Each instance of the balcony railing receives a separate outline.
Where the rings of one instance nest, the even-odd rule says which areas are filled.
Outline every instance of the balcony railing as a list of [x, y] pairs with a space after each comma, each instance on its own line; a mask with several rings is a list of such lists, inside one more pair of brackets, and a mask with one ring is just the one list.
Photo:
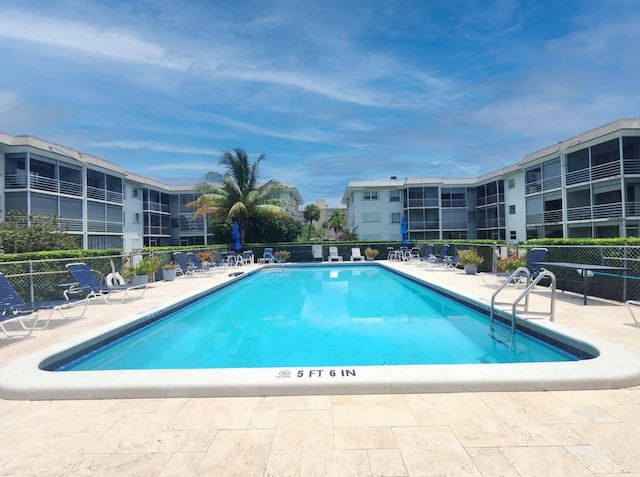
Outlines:
[[556, 210], [544, 211], [544, 219], [545, 223], [561, 222], [562, 220], [562, 211], [563, 210], [560, 209]]
[[625, 205], [626, 211], [626, 215], [627, 217], [634, 216], [640, 216], [640, 202], [627, 202]]
[[542, 212], [537, 212], [539, 213], [530, 213], [526, 215], [526, 224], [529, 225], [539, 224], [543, 224], [543, 217], [544, 217]]
[[80, 184], [59, 180], [35, 174], [30, 174], [28, 184], [27, 183], [27, 176], [24, 172], [17, 174], [7, 174], [5, 177], [5, 189], [24, 189], [28, 186], [32, 189], [58, 193], [67, 195], [82, 196], [82, 185]]
[[170, 236], [171, 232], [170, 227], [152, 226], [145, 226], [144, 228], [145, 232], [143, 232], [147, 235], [159, 235]]
[[544, 179], [542, 184], [543, 186], [543, 190], [547, 190], [560, 188], [562, 185], [562, 181], [560, 176], [549, 178]]
[[537, 193], [542, 191], [542, 181], [534, 181], [536, 182], [531, 182], [526, 184], [525, 187], [525, 194], [530, 194]]
[[118, 203], [122, 203], [123, 198], [123, 194], [119, 192], [106, 190], [104, 189], [87, 186], [87, 198], [98, 200]]
[[169, 205], [155, 202], [145, 201], [143, 203], [143, 211], [160, 212], [168, 213], [170, 212]]
[[73, 232], [83, 232], [83, 221], [80, 219], [59, 218], [60, 226], [68, 231]]
[[581, 183], [585, 182], [589, 182], [591, 179], [590, 169], [587, 168], [567, 173], [566, 178], [566, 184], [569, 185]]
[[612, 203], [593, 205], [593, 218], [618, 218], [622, 217], [622, 202]]
[[619, 161], [615, 161], [611, 162], [598, 165], [592, 167], [592, 180], [615, 176], [619, 176], [621, 173], [621, 165]]
[[623, 162], [624, 169], [624, 173], [627, 174], [640, 174], [640, 159], [625, 159]]
[[439, 229], [439, 221], [424, 221], [410, 220], [410, 230], [413, 231], [426, 230], [430, 230]]
[[118, 234], [123, 233], [123, 227], [122, 223], [116, 222], [112, 222], [96, 221], [88, 220], [87, 223], [87, 232], [109, 233], [113, 233]]
[[583, 206], [579, 207], [567, 208], [567, 220], [570, 221], [585, 220], [589, 220], [592, 218], [591, 211], [591, 206]]

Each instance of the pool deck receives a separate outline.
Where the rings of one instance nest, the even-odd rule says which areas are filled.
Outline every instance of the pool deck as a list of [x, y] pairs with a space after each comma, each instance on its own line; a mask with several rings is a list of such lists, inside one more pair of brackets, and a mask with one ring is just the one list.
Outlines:
[[[178, 398], [30, 401], [0, 400], [0, 476], [32, 476], [124, 475], [149, 476], [428, 476], [432, 475], [525, 476], [640, 475], [640, 387], [605, 390], [525, 392], [490, 392], [218, 398]], [[76, 321], [52, 320], [48, 328], [20, 341], [0, 338], [0, 366], [130, 314], [145, 312], [229, 278], [226, 272], [207, 277], [152, 283], [143, 299], [121, 304], [91, 303], [85, 319]], [[640, 332], [623, 304], [593, 298], [583, 307], [581, 295], [560, 293], [556, 304], [556, 324], [614, 344], [640, 356]], [[468, 276], [464, 272], [421, 268], [404, 262], [390, 265], [471, 298], [487, 302], [496, 288], [485, 285], [480, 276]], [[533, 295], [532, 307], [545, 306], [546, 297]]]

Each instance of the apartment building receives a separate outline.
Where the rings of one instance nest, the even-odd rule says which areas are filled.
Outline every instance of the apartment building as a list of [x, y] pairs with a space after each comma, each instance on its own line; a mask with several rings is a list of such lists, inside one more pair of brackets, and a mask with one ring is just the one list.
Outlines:
[[407, 221], [410, 240], [449, 239], [490, 239], [514, 242], [534, 238], [565, 238], [640, 236], [640, 118], [618, 120], [527, 155], [519, 162], [476, 178], [450, 179], [421, 177], [368, 181], [353, 181], [349, 183], [342, 199], [347, 208], [347, 221], [350, 228], [357, 227], [357, 233], [364, 240], [401, 240], [400, 223], [403, 216]]
[[[194, 185], [170, 185], [128, 172], [117, 164], [30, 136], [16, 136], [0, 133], [0, 173], [5, 178], [0, 183], [0, 218], [4, 221], [6, 212], [11, 210], [59, 216], [61, 224], [71, 233], [78, 236], [82, 248], [89, 249], [120, 248], [127, 252], [147, 246], [192, 245], [204, 245], [225, 242], [227, 238], [216, 238], [207, 227], [206, 217], [193, 218], [192, 210], [185, 205], [199, 197]], [[288, 202], [287, 210], [295, 217], [302, 198], [295, 187], [288, 184], [278, 196]]]

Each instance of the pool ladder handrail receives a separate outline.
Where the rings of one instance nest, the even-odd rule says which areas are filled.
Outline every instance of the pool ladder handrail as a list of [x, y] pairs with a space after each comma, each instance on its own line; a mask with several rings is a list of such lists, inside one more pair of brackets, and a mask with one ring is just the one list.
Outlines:
[[[509, 341], [511, 350], [515, 352], [515, 345], [516, 323], [518, 307], [522, 307], [522, 312], [532, 315], [547, 316], [553, 322], [555, 317], [556, 277], [552, 272], [543, 269], [532, 281], [530, 271], [525, 267], [521, 267], [512, 273], [491, 297], [490, 318], [489, 328], [491, 336], [495, 339], [497, 335]], [[533, 312], [529, 311], [529, 296], [537, 284], [545, 278], [551, 279], [551, 292], [549, 312]], [[509, 334], [495, 328], [495, 306], [500, 304], [507, 305], [511, 305], [511, 317], [510, 330]], [[497, 302], [496, 297], [509, 283], [519, 284], [526, 275], [526, 286], [522, 293], [512, 302]], [[524, 304], [519, 303], [524, 299]]]

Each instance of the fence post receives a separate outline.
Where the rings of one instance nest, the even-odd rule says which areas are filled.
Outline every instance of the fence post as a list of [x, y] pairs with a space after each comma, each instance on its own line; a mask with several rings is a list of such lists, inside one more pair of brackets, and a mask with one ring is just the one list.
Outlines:
[[[624, 304], [627, 300], [627, 272], [626, 270], [623, 274], [623, 289], [622, 300]], [[625, 244], [623, 247], [623, 267], [627, 267], [628, 250], [628, 246]]]
[[35, 294], [34, 291], [34, 286], [33, 267], [33, 263], [32, 259], [29, 259], [29, 273], [30, 293], [30, 301], [32, 302], [36, 301], [34, 299]]

